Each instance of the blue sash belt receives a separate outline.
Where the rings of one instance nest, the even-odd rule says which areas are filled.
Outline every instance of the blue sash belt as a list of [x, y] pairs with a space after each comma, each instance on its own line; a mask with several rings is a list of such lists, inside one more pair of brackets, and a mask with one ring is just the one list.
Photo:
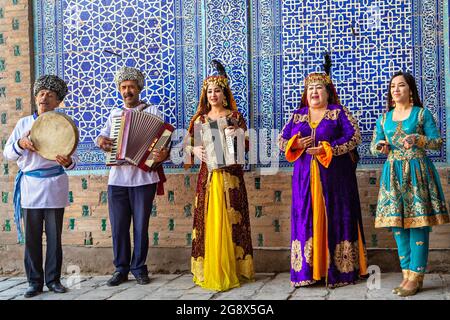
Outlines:
[[13, 203], [14, 201], [14, 220], [17, 227], [18, 239], [19, 243], [24, 243], [23, 235], [22, 231], [21, 222], [22, 217], [21, 198], [21, 179], [23, 175], [38, 178], [46, 178], [58, 176], [64, 174], [64, 169], [61, 165], [56, 166], [44, 169], [38, 169], [26, 172], [19, 170], [15, 179]]

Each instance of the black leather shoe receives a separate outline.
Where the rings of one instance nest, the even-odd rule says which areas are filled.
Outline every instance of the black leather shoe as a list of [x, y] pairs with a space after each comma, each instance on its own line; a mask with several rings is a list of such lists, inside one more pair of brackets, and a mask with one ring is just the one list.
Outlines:
[[142, 274], [136, 277], [136, 279], [137, 283], [141, 285], [144, 285], [150, 283], [150, 279], [147, 274]]
[[50, 292], [51, 291], [57, 293], [64, 293], [66, 292], [66, 288], [59, 282], [54, 282], [49, 285], [47, 285], [47, 286]]
[[27, 289], [25, 293], [24, 292], [24, 297], [26, 298], [30, 298], [35, 296], [41, 293], [42, 293], [43, 290], [42, 287], [34, 285], [30, 285]]
[[111, 278], [107, 281], [107, 286], [117, 286], [124, 282], [128, 280], [128, 275], [125, 275], [117, 271], [116, 273], [115, 271]]

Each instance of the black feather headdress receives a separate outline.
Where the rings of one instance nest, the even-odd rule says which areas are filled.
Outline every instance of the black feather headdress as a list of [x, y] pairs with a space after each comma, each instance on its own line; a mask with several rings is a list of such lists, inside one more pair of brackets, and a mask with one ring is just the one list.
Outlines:
[[215, 59], [213, 59], [210, 64], [211, 64], [213, 70], [210, 76], [222, 76], [228, 78], [225, 68], [221, 63], [221, 62]]

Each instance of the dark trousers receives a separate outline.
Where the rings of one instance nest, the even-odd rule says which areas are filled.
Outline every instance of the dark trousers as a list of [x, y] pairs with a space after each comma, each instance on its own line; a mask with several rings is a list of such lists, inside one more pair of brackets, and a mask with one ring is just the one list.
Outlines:
[[[111, 224], [113, 245], [114, 263], [116, 270], [125, 275], [131, 272], [135, 277], [144, 274], [148, 274], [146, 260], [148, 252], [149, 242], [148, 229], [153, 200], [156, 192], [156, 184], [151, 184], [134, 187], [108, 186], [108, 199], [109, 215]], [[130, 231], [131, 218], [133, 221], [133, 238], [134, 248], [132, 256], [131, 254]]]
[[62, 257], [62, 253], [61, 238], [63, 222], [64, 208], [56, 209], [24, 209], [25, 241], [25, 256], [24, 261], [28, 282], [32, 285], [42, 287], [44, 283], [42, 239], [43, 229], [45, 223], [46, 241], [47, 245], [45, 263], [45, 282], [47, 286], [55, 282], [59, 282], [61, 277]]

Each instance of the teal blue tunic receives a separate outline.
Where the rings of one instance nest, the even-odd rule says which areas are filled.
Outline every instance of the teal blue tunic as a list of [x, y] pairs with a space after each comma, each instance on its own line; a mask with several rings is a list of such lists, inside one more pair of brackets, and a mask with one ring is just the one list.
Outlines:
[[[449, 222], [449, 217], [439, 176], [435, 167], [426, 154], [426, 149], [440, 149], [442, 145], [442, 140], [431, 112], [424, 108], [414, 106], [409, 117], [403, 121], [392, 121], [393, 111], [386, 112], [378, 119], [371, 144], [371, 152], [375, 155], [381, 155], [380, 151], [376, 150], [376, 146], [380, 140], [388, 140], [391, 150], [383, 167], [381, 178], [375, 221], [375, 228], [388, 227], [417, 228], [442, 224]], [[403, 148], [403, 139], [409, 134], [415, 134], [416, 144], [410, 149]]]

